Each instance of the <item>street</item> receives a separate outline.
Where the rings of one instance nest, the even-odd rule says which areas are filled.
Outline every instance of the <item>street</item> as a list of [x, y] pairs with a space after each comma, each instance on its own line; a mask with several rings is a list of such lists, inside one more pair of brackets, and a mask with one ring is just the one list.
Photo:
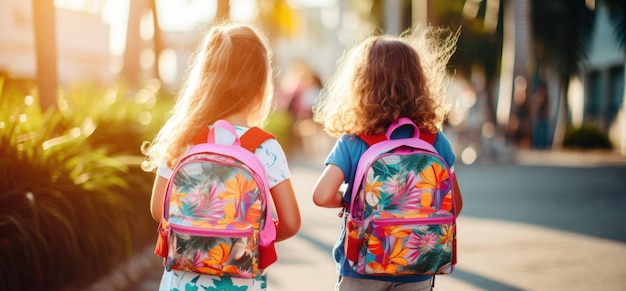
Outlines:
[[458, 177], [465, 203], [462, 216], [485, 218], [527, 223], [609, 239], [626, 243], [626, 210], [626, 166], [574, 167], [550, 166], [488, 165], [457, 166]]

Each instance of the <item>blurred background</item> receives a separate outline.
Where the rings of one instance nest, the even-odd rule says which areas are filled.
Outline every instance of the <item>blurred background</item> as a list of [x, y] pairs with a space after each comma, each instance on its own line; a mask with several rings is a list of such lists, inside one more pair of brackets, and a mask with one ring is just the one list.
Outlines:
[[207, 25], [224, 18], [257, 25], [267, 33], [274, 53], [277, 106], [267, 126], [286, 148], [290, 157], [324, 156], [333, 142], [311, 119], [311, 107], [345, 47], [371, 34], [400, 34], [417, 22], [461, 31], [458, 46], [449, 66], [455, 80], [448, 93], [456, 103], [445, 128], [460, 161], [467, 165], [489, 161], [510, 161], [517, 151], [599, 151], [626, 156], [626, 95], [624, 91], [626, 55], [623, 0], [203, 0], [0, 0], [0, 290], [28, 290], [46, 286], [47, 290], [82, 288], [153, 243], [156, 226], [147, 213], [153, 174], [140, 171], [141, 143], [151, 140], [162, 124], [186, 72], [186, 67]]

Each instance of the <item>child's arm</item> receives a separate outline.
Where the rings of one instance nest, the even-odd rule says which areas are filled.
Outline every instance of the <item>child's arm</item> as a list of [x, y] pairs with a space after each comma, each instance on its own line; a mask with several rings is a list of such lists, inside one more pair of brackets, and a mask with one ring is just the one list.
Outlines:
[[331, 208], [343, 207], [343, 193], [338, 191], [344, 180], [344, 175], [342, 170], [335, 165], [329, 164], [322, 173], [313, 189], [313, 201], [317, 206]]
[[295, 235], [301, 227], [301, 218], [298, 205], [292, 184], [289, 178], [272, 187], [270, 190], [278, 218], [276, 242], [287, 239]]
[[157, 175], [154, 182], [152, 192], [150, 204], [150, 209], [152, 217], [155, 221], [160, 222], [162, 215], [163, 201], [165, 192], [167, 185], [168, 180], [161, 176]]

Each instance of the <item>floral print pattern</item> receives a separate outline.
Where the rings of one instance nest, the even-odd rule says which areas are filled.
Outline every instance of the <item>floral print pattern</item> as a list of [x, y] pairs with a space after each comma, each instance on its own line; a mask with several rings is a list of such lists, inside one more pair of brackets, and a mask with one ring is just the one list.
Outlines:
[[353, 269], [359, 274], [368, 275], [446, 274], [451, 272], [455, 261], [456, 224], [453, 207], [451, 180], [451, 172], [441, 158], [433, 154], [395, 153], [386, 153], [372, 160], [367, 168], [367, 174], [354, 201], [357, 205], [353, 206], [346, 225], [347, 229], [346, 255]]
[[169, 285], [180, 286], [167, 289], [160, 288], [159, 291], [220, 291], [224, 290], [245, 291], [249, 291], [266, 290], [267, 287], [265, 275], [257, 277], [252, 280], [226, 276], [220, 277], [210, 277], [192, 273], [187, 273], [180, 271], [170, 271], [173, 275], [166, 277], [172, 280]]
[[168, 255], [165, 261], [166, 271], [176, 270], [221, 276], [225, 276], [222, 282], [227, 282], [229, 276], [240, 278], [253, 278], [261, 276], [263, 270], [259, 269], [259, 250], [258, 245], [260, 229], [265, 219], [265, 198], [256, 182], [260, 179], [248, 167], [236, 159], [216, 154], [203, 153], [191, 156], [175, 172], [173, 182], [168, 191], [169, 200], [166, 204], [168, 217], [164, 217], [163, 227], [169, 231], [168, 242]]

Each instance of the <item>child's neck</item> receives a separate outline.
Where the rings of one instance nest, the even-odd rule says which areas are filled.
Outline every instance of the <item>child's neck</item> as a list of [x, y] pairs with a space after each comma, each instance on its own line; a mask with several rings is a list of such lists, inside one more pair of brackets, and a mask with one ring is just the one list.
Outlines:
[[247, 123], [248, 118], [247, 114], [243, 113], [236, 113], [223, 118], [223, 120], [224, 120], [230, 123], [231, 125], [236, 126], [240, 126], [249, 127], [248, 122]]

